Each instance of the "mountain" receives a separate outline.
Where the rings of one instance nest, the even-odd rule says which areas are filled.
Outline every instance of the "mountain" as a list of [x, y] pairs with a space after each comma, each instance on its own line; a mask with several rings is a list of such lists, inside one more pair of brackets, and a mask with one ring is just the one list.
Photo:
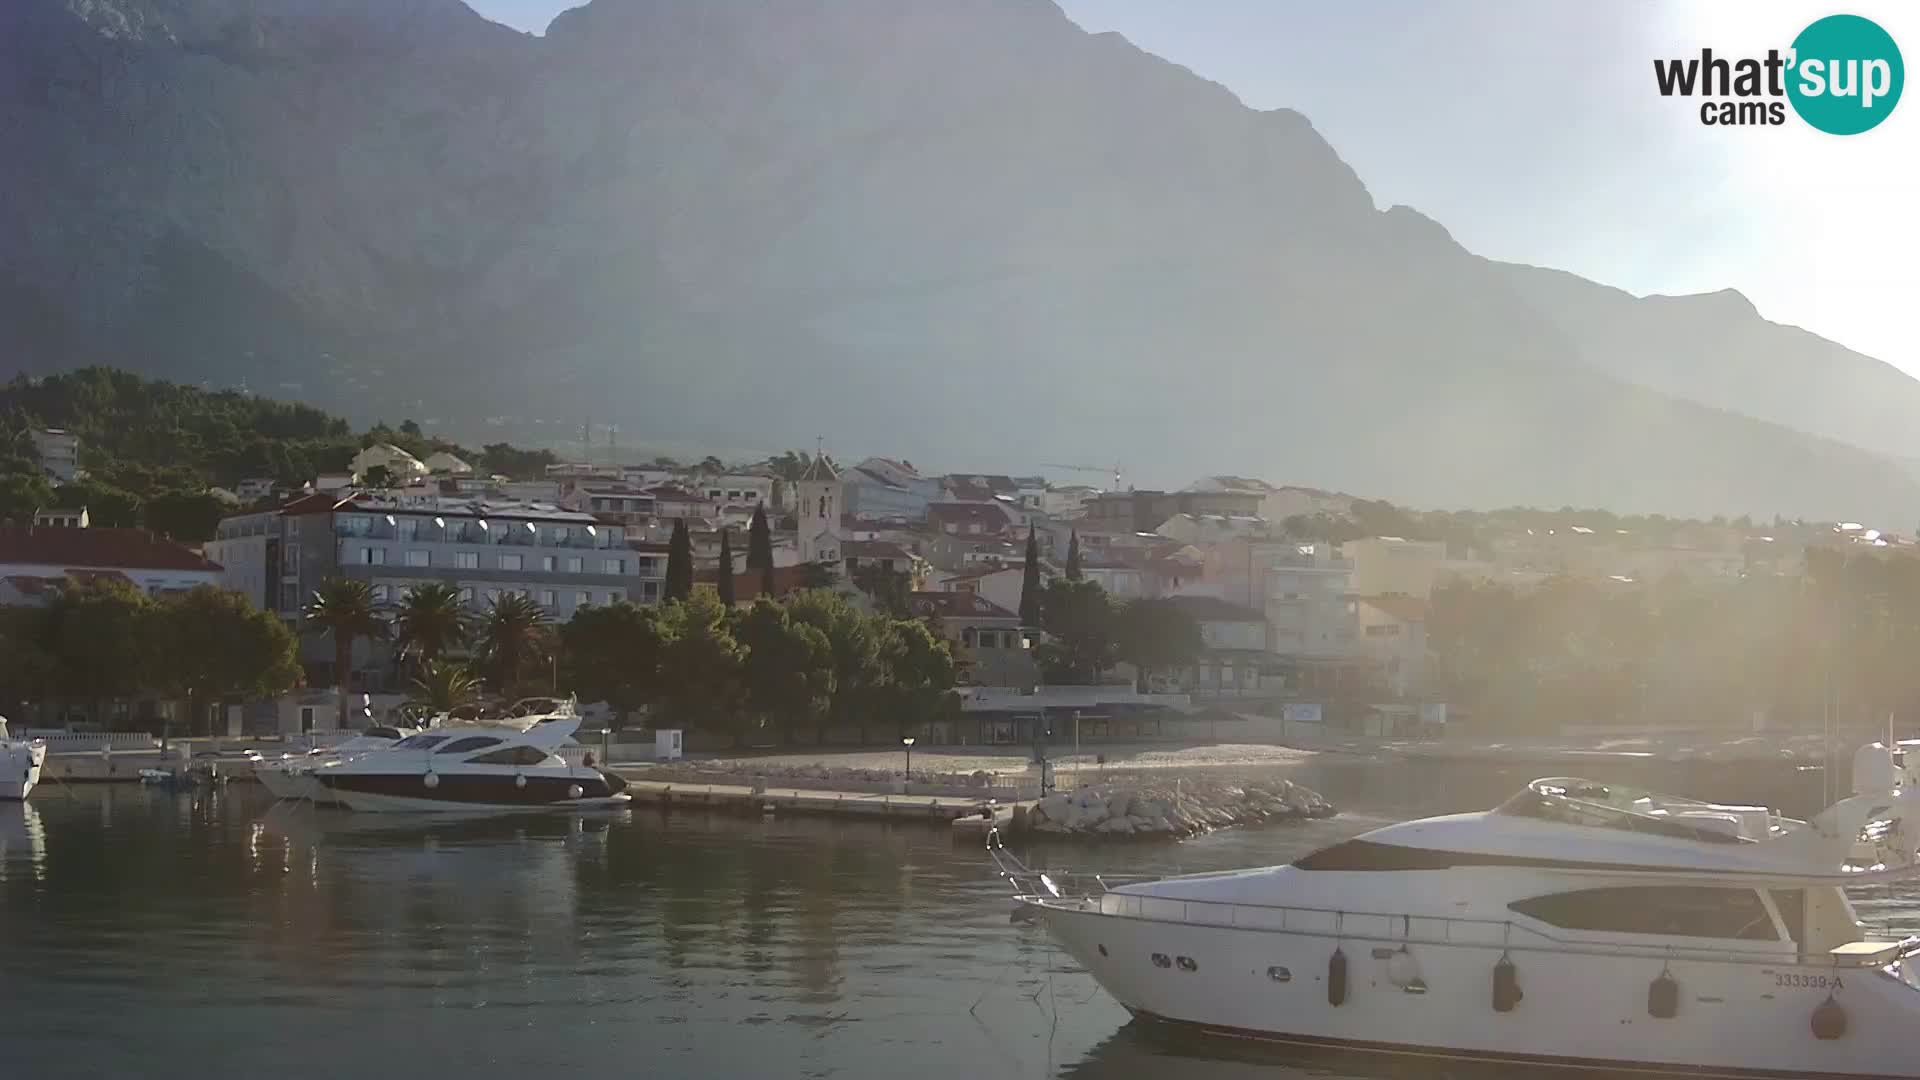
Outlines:
[[1362, 182], [1298, 112], [1249, 110], [1225, 90], [1108, 34], [1085, 34], [1046, 0], [789, 0], [774, 4], [593, 1], [532, 38], [489, 23], [454, 0], [8, 0], [0, 15], [0, 349], [30, 371], [100, 360], [168, 377], [296, 395], [359, 418], [596, 419], [653, 441], [804, 446], [809, 438], [967, 469], [1023, 468], [1044, 460], [1120, 460], [1144, 484], [1226, 471], [1341, 487], [1422, 505], [1579, 504], [1642, 511], [1806, 514], [1909, 521], [1920, 514], [1920, 487], [1889, 455], [1920, 455], [1891, 419], [1916, 403], [1920, 386], [1874, 361], [1760, 317], [1736, 297], [1636, 299], [1566, 275], [1479, 259], [1414, 210], [1378, 210]]

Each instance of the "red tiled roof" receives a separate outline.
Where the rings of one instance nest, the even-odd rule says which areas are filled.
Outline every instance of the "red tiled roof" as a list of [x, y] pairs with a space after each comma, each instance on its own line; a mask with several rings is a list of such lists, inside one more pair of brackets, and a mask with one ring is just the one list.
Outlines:
[[[757, 598], [760, 594], [763, 572], [757, 569], [737, 572], [734, 577], [735, 602], [749, 601]], [[778, 597], [798, 590], [801, 586], [803, 567], [799, 565], [773, 568], [774, 587], [773, 596]], [[718, 581], [719, 570], [717, 566], [697, 570], [695, 580], [700, 583], [713, 584]]]
[[973, 593], [916, 591], [909, 594], [909, 605], [915, 616], [962, 617], [975, 617], [1019, 620], [1019, 615]]
[[1407, 622], [1423, 622], [1427, 615], [1428, 606], [1425, 600], [1401, 594], [1386, 594], [1361, 597], [1361, 601], [1397, 619]]
[[180, 544], [153, 536], [145, 530], [124, 528], [90, 528], [0, 527], [0, 562], [77, 568], [206, 571], [219, 571], [221, 567]]

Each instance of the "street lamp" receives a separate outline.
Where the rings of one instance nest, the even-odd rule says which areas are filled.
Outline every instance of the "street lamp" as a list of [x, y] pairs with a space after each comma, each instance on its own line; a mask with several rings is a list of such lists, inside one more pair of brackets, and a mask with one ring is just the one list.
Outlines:
[[916, 741], [915, 737], [903, 737], [901, 741], [905, 748], [906, 768], [907, 779], [910, 781], [911, 767], [911, 754], [912, 748]]

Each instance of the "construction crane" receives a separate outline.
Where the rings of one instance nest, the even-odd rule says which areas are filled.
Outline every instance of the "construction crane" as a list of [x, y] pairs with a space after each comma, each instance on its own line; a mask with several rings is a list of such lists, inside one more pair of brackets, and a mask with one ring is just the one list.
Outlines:
[[1051, 463], [1042, 463], [1042, 468], [1056, 469], [1080, 472], [1111, 473], [1113, 484], [1112, 490], [1117, 491], [1122, 490], [1123, 467], [1119, 464], [1104, 467], [1097, 466]]

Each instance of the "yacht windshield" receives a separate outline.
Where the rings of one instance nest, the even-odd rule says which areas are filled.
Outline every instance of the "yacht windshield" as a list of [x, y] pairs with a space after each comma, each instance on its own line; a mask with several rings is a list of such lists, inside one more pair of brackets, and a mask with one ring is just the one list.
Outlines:
[[428, 749], [448, 739], [447, 735], [421, 734], [408, 737], [395, 744], [393, 749]]

